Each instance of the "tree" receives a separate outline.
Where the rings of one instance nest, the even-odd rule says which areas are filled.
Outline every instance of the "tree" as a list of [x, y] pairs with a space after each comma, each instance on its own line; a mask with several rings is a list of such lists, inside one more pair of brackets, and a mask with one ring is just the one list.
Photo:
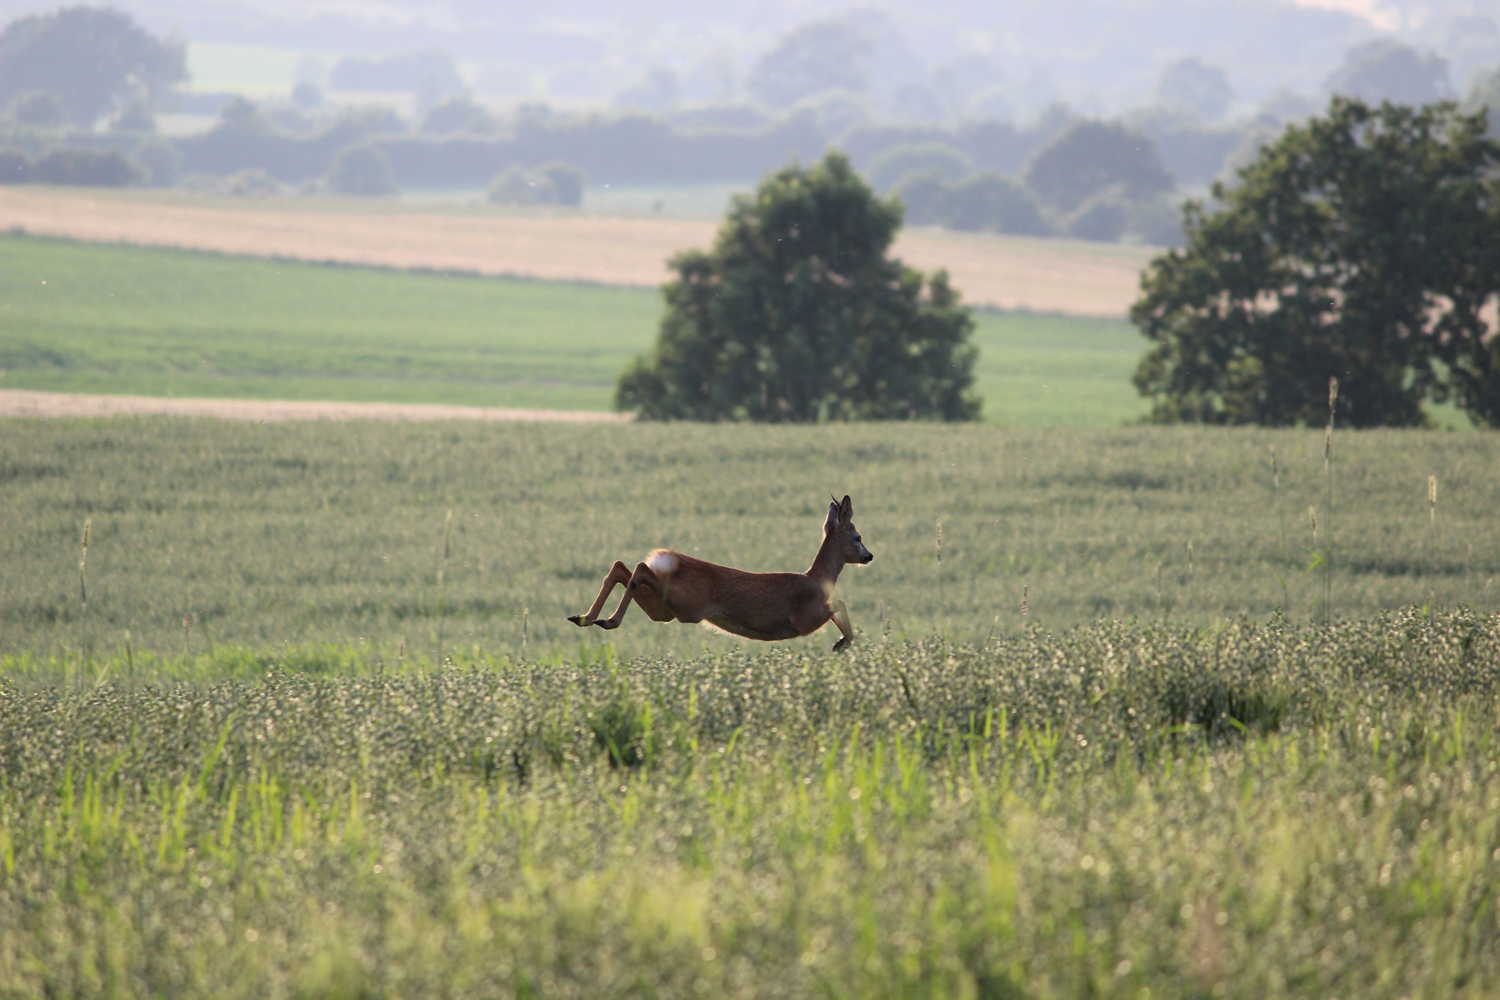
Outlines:
[[1347, 50], [1343, 63], [1324, 83], [1330, 93], [1373, 103], [1383, 101], [1413, 105], [1427, 104], [1451, 96], [1447, 61], [1432, 52], [1424, 55], [1413, 48], [1388, 39], [1376, 39]]
[[787, 107], [801, 99], [829, 90], [840, 89], [861, 94], [869, 89], [870, 81], [864, 63], [874, 46], [854, 25], [844, 21], [825, 21], [804, 25], [787, 35], [751, 69], [747, 82], [751, 94], [765, 105], [775, 108]]
[[1024, 178], [1026, 185], [1043, 200], [1064, 212], [1071, 212], [1095, 195], [1117, 186], [1125, 198], [1147, 198], [1174, 188], [1173, 178], [1163, 165], [1150, 140], [1117, 123], [1080, 120], [1039, 150], [1029, 163]]
[[36, 127], [50, 128], [61, 126], [65, 123], [66, 110], [62, 102], [55, 94], [39, 90], [21, 92], [11, 100], [8, 113], [18, 124]]
[[1417, 109], [1334, 98], [1325, 116], [1288, 130], [1239, 173], [1238, 187], [1215, 184], [1211, 196], [1223, 207], [1211, 214], [1197, 201], [1185, 205], [1186, 247], [1155, 258], [1142, 278], [1142, 294], [1131, 310], [1132, 320], [1157, 344], [1140, 362], [1134, 384], [1154, 402], [1152, 420], [1317, 425], [1327, 420], [1327, 379], [1339, 378], [1339, 423], [1357, 426], [1413, 426], [1425, 423], [1422, 401], [1454, 393], [1476, 419], [1495, 422], [1500, 413], [1496, 347], [1480, 314], [1500, 286], [1500, 252], [1492, 235], [1500, 230], [1500, 145], [1486, 137], [1483, 114], [1463, 115], [1450, 103]]
[[988, 231], [1026, 235], [1048, 235], [1051, 231], [1032, 193], [1019, 183], [994, 171], [977, 172], [955, 183], [948, 180], [937, 167], [906, 175], [896, 186], [894, 193], [902, 202], [908, 219], [915, 224], [933, 224], [964, 231]]
[[338, 193], [365, 196], [383, 196], [397, 193], [398, 188], [388, 158], [383, 150], [371, 143], [365, 142], [351, 145], [340, 150], [333, 158], [327, 177], [328, 188]]
[[901, 143], [885, 150], [872, 160], [866, 174], [868, 181], [875, 190], [889, 193], [894, 186], [908, 175], [935, 168], [946, 180], [957, 180], [974, 172], [974, 162], [967, 153], [948, 143], [938, 142]]
[[974, 320], [941, 270], [929, 279], [886, 255], [902, 220], [899, 202], [877, 198], [841, 154], [831, 153], [813, 168], [788, 167], [763, 182], [753, 196], [736, 198], [710, 252], [684, 251], [671, 262], [678, 276], [663, 288], [667, 309], [653, 353], [638, 360], [620, 377], [615, 405], [650, 419], [735, 420], [778, 422], [873, 419], [975, 420], [981, 405], [970, 393], [976, 351], [969, 342]]
[[1156, 100], [1165, 106], [1188, 109], [1206, 120], [1215, 120], [1222, 117], [1232, 102], [1234, 94], [1224, 70], [1204, 64], [1199, 59], [1189, 57], [1167, 66], [1159, 79], [1155, 92]]
[[159, 40], [136, 25], [129, 14], [115, 9], [74, 6], [50, 14], [21, 17], [11, 22], [0, 34], [0, 107], [25, 90], [39, 90], [58, 95], [74, 123], [87, 127], [112, 110], [123, 108], [138, 98], [153, 106], [176, 84], [186, 78], [185, 49], [181, 42]]
[[513, 165], [495, 176], [487, 189], [487, 198], [491, 203], [519, 205], [563, 205], [576, 207], [581, 205], [586, 179], [584, 172], [565, 163], [555, 161], [532, 170]]

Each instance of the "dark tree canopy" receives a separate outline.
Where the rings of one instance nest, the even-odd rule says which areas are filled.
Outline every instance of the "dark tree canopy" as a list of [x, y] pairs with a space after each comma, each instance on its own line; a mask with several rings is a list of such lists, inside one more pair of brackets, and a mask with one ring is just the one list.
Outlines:
[[664, 287], [667, 308], [655, 349], [620, 376], [616, 405], [650, 419], [745, 420], [772, 422], [879, 419], [975, 420], [981, 404], [970, 392], [976, 349], [968, 342], [974, 321], [941, 270], [928, 280], [886, 255], [902, 220], [898, 202], [878, 199], [841, 154], [830, 154], [813, 168], [788, 167], [762, 183], [753, 196], [736, 198], [711, 252], [685, 251], [672, 260], [678, 277]]
[[1143, 199], [1172, 190], [1174, 180], [1161, 161], [1151, 141], [1121, 124], [1080, 120], [1036, 153], [1028, 165], [1024, 178], [1027, 186], [1045, 201], [1064, 211], [1072, 211], [1097, 194], [1115, 186], [1128, 199]]
[[66, 7], [52, 14], [24, 16], [13, 21], [0, 33], [0, 108], [8, 104], [17, 94], [35, 89], [56, 95], [62, 102], [70, 119], [79, 125], [91, 125], [102, 116], [140, 99], [153, 105], [187, 75], [183, 43], [159, 40], [137, 26], [129, 14], [114, 8]]
[[1138, 389], [1154, 400], [1154, 420], [1313, 426], [1326, 421], [1328, 378], [1340, 379], [1339, 422], [1356, 426], [1411, 426], [1424, 424], [1423, 400], [1454, 395], [1477, 420], [1500, 424], [1500, 340], [1489, 337], [1484, 315], [1500, 288], [1500, 145], [1486, 137], [1483, 114], [1462, 115], [1449, 103], [1417, 109], [1334, 98], [1325, 116], [1288, 130], [1240, 173], [1237, 187], [1213, 186], [1218, 212], [1192, 202], [1185, 207], [1186, 247], [1155, 258], [1145, 274], [1131, 317], [1157, 345], [1143, 359], [1134, 378]]

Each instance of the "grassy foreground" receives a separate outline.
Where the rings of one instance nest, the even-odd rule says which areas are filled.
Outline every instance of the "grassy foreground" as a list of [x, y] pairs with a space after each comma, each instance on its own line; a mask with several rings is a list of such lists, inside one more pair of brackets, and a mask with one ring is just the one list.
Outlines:
[[[9, 236], [0, 236], [0, 388], [188, 397], [407, 402], [586, 410], [609, 410], [618, 373], [653, 342], [663, 305], [654, 290], [345, 267]], [[1125, 322], [984, 312], [977, 314], [978, 384], [988, 421], [1035, 426], [1109, 426], [1139, 416], [1146, 408], [1127, 381], [1145, 342]]]
[[[581, 428], [522, 424], [242, 423], [153, 417], [131, 421], [0, 421], [0, 655], [103, 655], [130, 640], [135, 650], [179, 657], [238, 646], [359, 642], [390, 656], [400, 645], [438, 660], [439, 648], [540, 653], [594, 648], [607, 637], [563, 620], [587, 607], [614, 559], [637, 560], [659, 545], [753, 570], [806, 569], [816, 548], [829, 493], [850, 494], [874, 563], [845, 570], [838, 589], [865, 637], [946, 635], [967, 640], [1111, 617], [1207, 624], [1241, 616], [1318, 621], [1351, 618], [1409, 605], [1498, 607], [1500, 529], [1492, 505], [1500, 490], [1500, 436], [1474, 433], [1370, 431], [1335, 437], [1333, 510], [1329, 512], [1321, 432], [1143, 428], [1079, 431], [900, 425], [797, 427], [634, 425]], [[737, 649], [741, 641], [632, 615], [611, 637], [621, 657]], [[84, 579], [79, 570], [84, 522], [92, 532]], [[795, 641], [796, 648], [826, 649], [830, 636]], [[1437, 508], [1428, 508], [1427, 476], [1437, 478]], [[1281, 490], [1273, 485], [1269, 448], [1277, 452]], [[449, 558], [443, 561], [445, 521], [452, 511]]]
[[[1328, 511], [1320, 433], [1143, 428], [1096, 431], [895, 425], [811, 427], [279, 424], [163, 419], [0, 422], [0, 997], [742, 997], [1484, 998], [1500, 988], [1500, 616], [1497, 612], [1499, 441], [1487, 433], [1361, 432], [1335, 438], [1334, 511]], [[849, 492], [875, 562], [842, 577], [859, 640], [837, 656], [829, 634], [768, 646], [633, 617], [609, 637], [562, 620], [587, 605], [607, 564], [663, 543], [752, 569], [801, 568], [811, 559], [828, 491]]]
[[1500, 740], [1500, 616], [1414, 612], [1332, 627], [1234, 625], [1202, 631], [1171, 625], [1100, 623], [1052, 636], [1039, 630], [980, 643], [867, 641], [844, 655], [728, 651], [714, 657], [549, 664], [483, 655], [424, 672], [350, 648], [323, 678], [296, 672], [306, 658], [268, 656], [260, 680], [173, 685], [181, 663], [144, 667], [121, 656], [66, 684], [0, 685], [0, 994], [11, 996], [712, 997], [1242, 998], [1482, 998], [1500, 991]]

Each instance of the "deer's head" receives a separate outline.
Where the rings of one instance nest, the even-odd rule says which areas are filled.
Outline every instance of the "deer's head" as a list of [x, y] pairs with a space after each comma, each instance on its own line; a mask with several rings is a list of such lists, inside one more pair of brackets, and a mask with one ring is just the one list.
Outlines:
[[852, 521], [852, 503], [849, 496], [845, 495], [842, 501], [835, 500], [830, 503], [824, 527], [825, 537], [832, 537], [844, 564], [851, 563], [867, 564], [873, 560], [873, 554], [864, 546], [860, 533]]

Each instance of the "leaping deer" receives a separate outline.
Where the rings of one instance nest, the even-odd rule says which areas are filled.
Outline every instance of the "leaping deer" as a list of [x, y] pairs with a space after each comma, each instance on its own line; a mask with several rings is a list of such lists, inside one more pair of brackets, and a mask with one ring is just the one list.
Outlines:
[[[753, 573], [715, 564], [667, 549], [656, 549], [632, 571], [621, 561], [614, 562], [589, 612], [567, 619], [581, 627], [595, 625], [608, 630], [618, 628], [632, 600], [654, 621], [695, 623], [752, 639], [771, 641], [810, 635], [832, 619], [843, 635], [832, 648], [839, 651], [853, 639], [853, 632], [844, 602], [831, 597], [842, 568], [849, 563], [867, 564], [874, 559], [852, 522], [852, 504], [849, 495], [830, 503], [823, 529], [823, 541], [807, 573]], [[622, 584], [627, 588], [612, 618], [596, 618], [615, 586]]]

